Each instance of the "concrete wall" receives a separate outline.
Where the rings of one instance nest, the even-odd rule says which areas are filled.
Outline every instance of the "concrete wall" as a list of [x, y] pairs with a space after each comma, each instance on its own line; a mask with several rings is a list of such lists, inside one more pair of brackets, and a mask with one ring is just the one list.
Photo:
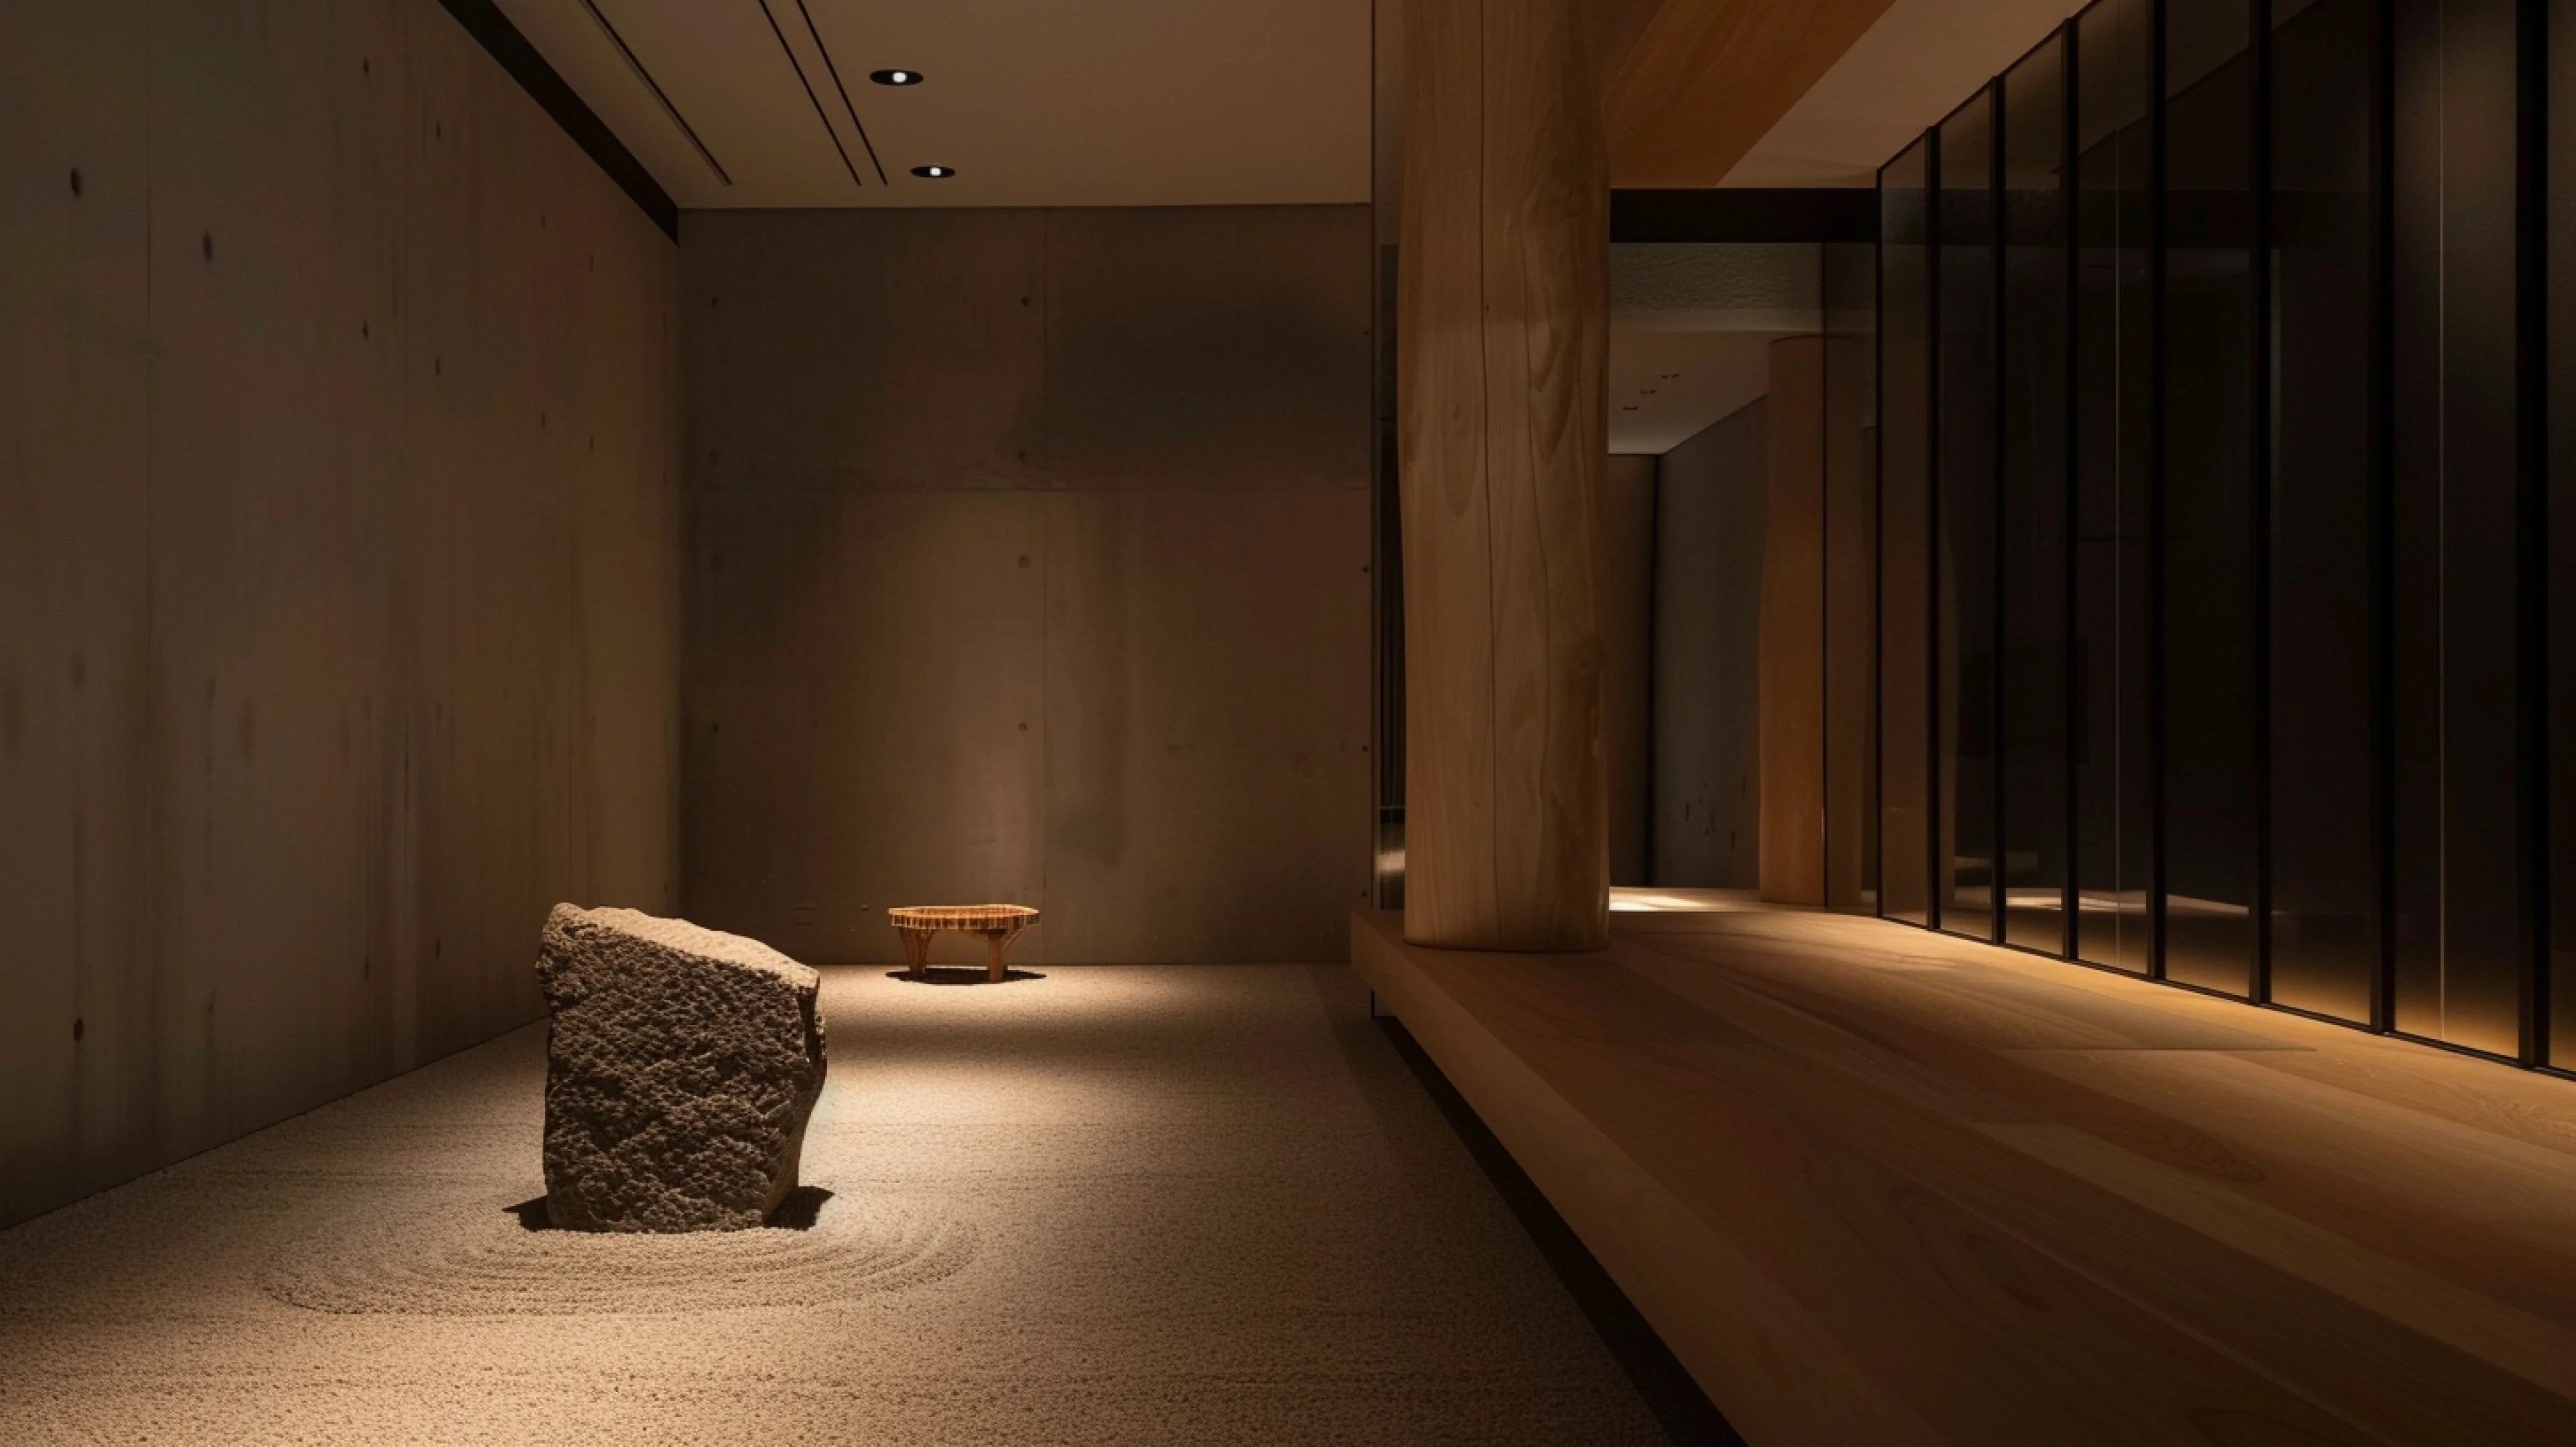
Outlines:
[[536, 1017], [530, 962], [543, 909], [557, 898], [663, 906], [673, 898], [677, 583], [675, 249], [432, 0], [17, 0], [0, 8], [0, 1000], [0, 1225], [184, 1156]]
[[1765, 441], [1767, 402], [1757, 400], [1662, 457], [1655, 528], [1653, 884], [1674, 887], [1754, 889], [1759, 885], [1758, 645], [1767, 499]]
[[1340, 959], [1370, 882], [1370, 216], [1358, 207], [689, 213], [684, 224], [683, 305], [691, 510], [683, 874], [691, 916], [818, 960], [898, 959], [887, 906], [1000, 899], [1040, 905], [1046, 919], [1013, 949], [1024, 962]]

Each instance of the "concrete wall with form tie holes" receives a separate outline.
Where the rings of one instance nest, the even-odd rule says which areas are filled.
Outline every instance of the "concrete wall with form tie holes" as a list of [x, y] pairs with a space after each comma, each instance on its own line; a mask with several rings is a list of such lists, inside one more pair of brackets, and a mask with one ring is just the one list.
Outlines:
[[668, 912], [676, 902], [678, 551], [674, 245], [434, 0], [19, 0], [0, 12], [0, 1002], [0, 1226], [273, 1122], [539, 1017], [530, 961], [545, 910], [560, 898]]

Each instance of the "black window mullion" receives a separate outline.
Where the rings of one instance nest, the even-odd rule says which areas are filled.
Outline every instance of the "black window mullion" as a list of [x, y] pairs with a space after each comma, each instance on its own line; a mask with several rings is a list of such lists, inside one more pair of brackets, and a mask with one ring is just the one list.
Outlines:
[[1942, 705], [1939, 664], [1941, 556], [1939, 540], [1942, 513], [1940, 451], [1941, 390], [1943, 161], [1940, 129], [1937, 124], [1926, 131], [1925, 350], [1926, 585], [1924, 646], [1927, 663], [1925, 730], [1926, 925], [1935, 932], [1942, 928], [1942, 775], [1939, 725]]
[[2252, 290], [2248, 483], [2251, 572], [2254, 800], [2255, 848], [2250, 900], [2255, 933], [2247, 998], [2261, 1003], [2271, 1000], [2273, 818], [2271, 609], [2272, 605], [2271, 504], [2275, 484], [2272, 451], [2272, 351], [2274, 320], [2272, 237], [2272, 33], [2270, 0], [2248, 0], [2253, 86], [2250, 191], [2253, 199], [2250, 266]]
[[1884, 823], [1886, 804], [1884, 767], [1888, 692], [1885, 676], [1885, 572], [1887, 564], [1885, 514], [1886, 492], [1886, 446], [1885, 399], [1887, 395], [1885, 274], [1888, 239], [1885, 233], [1887, 183], [1883, 167], [1877, 178], [1877, 196], [1882, 227], [1872, 255], [1873, 308], [1872, 313], [1872, 503], [1871, 713], [1873, 724], [1869, 740], [1870, 806], [1879, 816], [1867, 826], [1879, 845], [1871, 913], [1886, 919], [1889, 875]]
[[2071, 960], [2078, 957], [2081, 851], [2077, 725], [2080, 715], [2078, 612], [2079, 538], [2076, 503], [2081, 451], [2078, 433], [2080, 413], [2078, 300], [2080, 248], [2076, 177], [2080, 142], [2078, 25], [2072, 16], [2061, 24], [2060, 156], [2061, 278], [2066, 382], [2063, 391], [2062, 600], [2061, 689], [2064, 859], [2061, 887], [2061, 956]]
[[2372, 192], [2371, 381], [2374, 394], [2370, 464], [2372, 640], [2372, 775], [2375, 797], [2378, 937], [2369, 1027], [2380, 1034], [2394, 1030], [2396, 978], [2396, 821], [2394, 815], [2395, 662], [2393, 537], [2395, 356], [2394, 351], [2394, 44], [2396, 0], [2377, 0], [2373, 14], [2372, 99]]
[[2524, 930], [2520, 1055], [2525, 1066], [2547, 1063], [2551, 966], [2549, 834], [2552, 777], [2549, 765], [2548, 540], [2547, 288], [2548, 256], [2546, 139], [2548, 132], [2547, 0], [2520, 0], [2517, 18], [2518, 140], [2516, 366], [2519, 489], [2518, 574], [2521, 619], [2519, 763]]
[[2165, 363], [2167, 110], [2166, 85], [2166, 0], [2150, 0], [2148, 20], [2150, 145], [2148, 227], [2149, 397], [2148, 448], [2149, 527], [2146, 541], [2148, 693], [2151, 816], [2148, 876], [2149, 977], [2166, 978], [2166, 774], [2164, 570], [2165, 539], [2164, 494], [2166, 403]]
[[2001, 74], [1989, 82], [1988, 232], [1990, 260], [1989, 341], [1991, 548], [1988, 560], [1989, 632], [1989, 683], [1987, 703], [1989, 899], [1988, 941], [1999, 945], [2006, 940], [2006, 873], [2008, 752], [2005, 745], [2007, 717], [2006, 580], [2008, 576], [2006, 503], [2011, 491], [2005, 474], [2011, 450], [2006, 441], [2008, 418], [2005, 305], [2008, 295], [2009, 234], [2006, 191], [2007, 89]]

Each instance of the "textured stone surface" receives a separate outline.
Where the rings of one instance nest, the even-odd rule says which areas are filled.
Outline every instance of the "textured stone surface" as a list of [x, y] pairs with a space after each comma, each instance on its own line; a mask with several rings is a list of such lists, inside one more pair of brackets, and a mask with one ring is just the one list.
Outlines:
[[552, 1013], [545, 1101], [544, 1163], [550, 1224], [584, 1230], [671, 1232], [758, 1227], [796, 1187], [804, 1129], [826, 1074], [818, 973], [755, 941], [633, 911], [557, 905], [545, 925], [536, 971]]

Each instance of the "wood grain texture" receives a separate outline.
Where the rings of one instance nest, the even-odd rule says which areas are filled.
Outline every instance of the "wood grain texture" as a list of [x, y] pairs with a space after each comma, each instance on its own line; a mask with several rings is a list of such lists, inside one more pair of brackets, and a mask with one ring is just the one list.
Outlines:
[[2486, 1062], [1862, 918], [1751, 910], [1618, 933], [1594, 955], [1464, 955], [1404, 945], [1390, 915], [1354, 919], [1354, 959], [1752, 1443], [1883, 1441], [2539, 1443], [2564, 1440], [2576, 1406], [2576, 1087]]
[[1608, 864], [1598, 601], [1599, 500], [1606, 457], [1607, 192], [1587, 17], [1572, 0], [1412, 0], [1407, 9], [1405, 175], [1399, 284], [1399, 411], [1408, 677], [1408, 933], [1420, 941], [1464, 948], [1577, 949], [1597, 947], [1605, 931]]
[[1642, 26], [1606, 87], [1602, 105], [1613, 185], [1625, 188], [1716, 186], [1789, 109], [1885, 12], [1892, 0], [1666, 0]]
[[1874, 620], [1874, 499], [1865, 450], [1865, 345], [1851, 338], [1807, 336], [1772, 343], [1758, 673], [1760, 773], [1759, 879], [1764, 900], [1803, 905], [1859, 904], [1868, 828]]

